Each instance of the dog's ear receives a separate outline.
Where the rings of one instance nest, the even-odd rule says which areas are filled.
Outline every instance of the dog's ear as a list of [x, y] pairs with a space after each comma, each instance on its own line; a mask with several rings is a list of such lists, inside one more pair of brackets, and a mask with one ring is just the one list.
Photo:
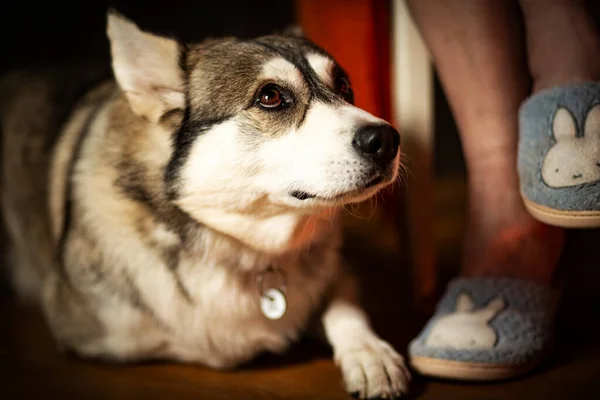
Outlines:
[[179, 61], [181, 47], [175, 40], [150, 34], [142, 31], [138, 26], [115, 11], [111, 9], [108, 14], [107, 31], [110, 42], [113, 69], [117, 82], [126, 95], [133, 111], [138, 115], [143, 116], [152, 121], [156, 121], [168, 111], [184, 108], [185, 103], [183, 73]]
[[302, 38], [306, 38], [305, 33], [303, 29], [300, 25], [296, 24], [293, 24], [288, 26], [280, 32], [280, 35], [284, 36]]

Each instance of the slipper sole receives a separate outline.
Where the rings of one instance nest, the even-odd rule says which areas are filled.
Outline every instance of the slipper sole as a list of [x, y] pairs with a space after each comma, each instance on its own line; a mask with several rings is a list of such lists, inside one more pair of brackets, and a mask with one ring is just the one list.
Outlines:
[[564, 228], [596, 228], [600, 227], [600, 211], [567, 211], [554, 209], [535, 203], [523, 196], [524, 203], [529, 213], [538, 220], [547, 224]]
[[505, 380], [521, 376], [529, 372], [542, 362], [541, 357], [535, 360], [524, 364], [510, 365], [483, 363], [466, 362], [417, 356], [410, 358], [410, 365], [419, 374], [435, 378], [464, 381], [498, 381]]

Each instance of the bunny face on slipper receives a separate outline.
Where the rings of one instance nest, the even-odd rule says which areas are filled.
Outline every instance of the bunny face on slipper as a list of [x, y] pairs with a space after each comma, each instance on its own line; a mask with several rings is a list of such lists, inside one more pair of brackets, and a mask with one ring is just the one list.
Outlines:
[[498, 297], [491, 300], [484, 308], [476, 309], [472, 298], [468, 293], [462, 292], [457, 297], [455, 308], [454, 312], [441, 317], [436, 321], [429, 334], [425, 342], [426, 346], [445, 348], [462, 349], [490, 349], [494, 347], [497, 341], [497, 335], [493, 328], [489, 325], [490, 321], [504, 309], [505, 304], [502, 298]]
[[549, 149], [542, 163], [541, 173], [544, 183], [548, 186], [554, 188], [570, 187], [600, 181], [600, 104], [591, 108], [586, 117], [583, 135], [577, 135], [577, 126], [572, 114], [565, 108], [559, 108], [554, 115], [552, 126], [552, 132], [556, 143]]

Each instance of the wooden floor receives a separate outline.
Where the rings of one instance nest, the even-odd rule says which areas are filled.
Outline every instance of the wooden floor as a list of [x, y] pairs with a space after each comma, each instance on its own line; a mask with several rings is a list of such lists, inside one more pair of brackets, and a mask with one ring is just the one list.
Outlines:
[[[90, 363], [60, 354], [56, 351], [40, 316], [30, 310], [11, 309], [5, 313], [0, 336], [3, 346], [0, 356], [5, 370], [2, 374], [0, 393], [1, 399], [31, 399], [46, 398], [69, 399], [272, 399], [350, 399], [341, 388], [339, 373], [331, 361], [327, 350], [311, 344], [304, 344], [284, 358], [266, 357], [253, 365], [239, 371], [222, 373], [191, 366], [159, 364], [153, 365], [119, 366]], [[599, 399], [600, 346], [595, 342], [579, 347], [572, 355], [562, 349], [553, 361], [533, 375], [517, 381], [491, 385], [474, 385], [454, 384], [417, 379], [413, 386], [414, 398], [444, 400], [463, 399]]]
[[[41, 316], [35, 309], [18, 307], [5, 301], [0, 307], [0, 361], [2, 369], [0, 376], [0, 399], [200, 399], [204, 400], [221, 399], [350, 399], [342, 389], [340, 374], [331, 361], [329, 350], [320, 344], [304, 342], [284, 357], [266, 356], [241, 370], [230, 372], [215, 372], [200, 367], [168, 364], [149, 364], [122, 366], [93, 363], [62, 354], [57, 351]], [[570, 255], [564, 261], [578, 267], [569, 269], [574, 277], [562, 306], [557, 350], [544, 366], [525, 378], [500, 384], [458, 384], [415, 378], [412, 398], [446, 400], [461, 399], [600, 399], [600, 330], [598, 258], [582, 257], [585, 252], [589, 254], [600, 235], [576, 233], [569, 238]], [[418, 332], [423, 320], [412, 311], [407, 299], [408, 290], [406, 272], [398, 255], [385, 246], [361, 245], [358, 240], [356, 245], [349, 246], [348, 257], [363, 276], [368, 309], [380, 334], [404, 353], [409, 339]]]

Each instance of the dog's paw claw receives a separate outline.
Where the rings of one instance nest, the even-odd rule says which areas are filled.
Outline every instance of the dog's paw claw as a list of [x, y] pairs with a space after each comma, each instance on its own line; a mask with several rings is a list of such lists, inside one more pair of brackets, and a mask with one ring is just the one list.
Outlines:
[[341, 369], [348, 392], [354, 397], [371, 400], [378, 399], [396, 399], [401, 398], [407, 394], [410, 375], [402, 357], [386, 342], [378, 340], [351, 347], [337, 354], [336, 360]]

